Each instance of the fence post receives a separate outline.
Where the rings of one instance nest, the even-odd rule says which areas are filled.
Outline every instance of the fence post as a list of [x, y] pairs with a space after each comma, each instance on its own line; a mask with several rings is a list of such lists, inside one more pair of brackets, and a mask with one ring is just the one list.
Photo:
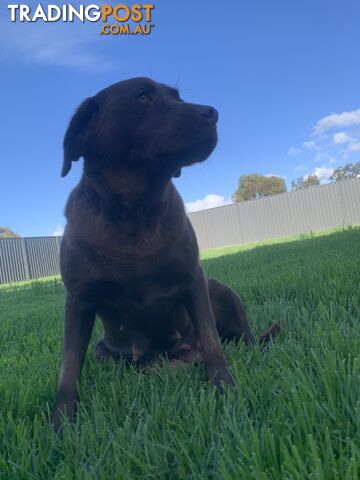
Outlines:
[[207, 229], [205, 219], [205, 214], [203, 209], [201, 212], [201, 215], [203, 227], [205, 240], [206, 247], [206, 251], [207, 250], [209, 249], [209, 245], [208, 238]]
[[30, 280], [31, 279], [31, 275], [30, 271], [29, 260], [26, 245], [26, 238], [21, 238], [20, 240], [21, 244], [22, 258], [23, 258], [25, 273], [26, 280]]
[[55, 237], [56, 239], [56, 243], [58, 255], [60, 255], [60, 246], [62, 237], [61, 236], [57, 236]]

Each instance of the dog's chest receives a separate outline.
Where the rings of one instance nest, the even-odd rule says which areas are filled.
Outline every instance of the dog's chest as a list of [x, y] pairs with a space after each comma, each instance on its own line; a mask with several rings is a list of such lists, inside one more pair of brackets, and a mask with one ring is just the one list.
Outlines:
[[102, 275], [112, 277], [114, 273], [118, 275], [121, 271], [127, 275], [139, 269], [146, 268], [147, 263], [155, 263], [168, 255], [176, 240], [176, 231], [172, 228], [167, 228], [161, 225], [158, 228], [146, 229], [139, 228], [135, 230], [112, 226], [101, 222], [96, 222], [92, 221], [90, 225], [85, 222], [83, 228], [78, 227], [72, 233], [73, 238], [75, 238], [77, 243], [81, 245], [81, 252], [89, 263], [93, 265]]
[[125, 279], [114, 280], [100, 279], [87, 282], [86, 289], [87, 295], [99, 301], [103, 301], [109, 303], [116, 303], [118, 299], [135, 302], [141, 305], [146, 306], [161, 298], [173, 297], [179, 288], [181, 281], [171, 281], [169, 278], [169, 283], [165, 285], [162, 280], [155, 278], [133, 276], [129, 276]]
[[96, 282], [88, 286], [87, 293], [91, 298], [96, 308], [98, 315], [116, 328], [124, 328], [141, 332], [162, 330], [172, 317], [174, 311], [179, 303], [182, 299], [184, 291], [184, 284], [180, 282], [169, 281], [166, 285], [161, 281], [155, 278], [136, 278], [129, 277], [127, 281], [113, 282], [104, 281]]
[[[98, 245], [94, 248], [85, 244], [82, 250], [82, 265], [88, 272], [84, 275], [89, 293], [89, 297], [96, 298], [98, 302], [114, 305], [116, 303], [130, 303], [141, 308], [171, 300], [192, 281], [192, 272], [194, 268], [191, 262], [182, 255], [178, 247], [171, 249], [167, 241], [166, 247], [156, 249], [148, 247], [146, 256], [145, 251], [138, 255], [139, 243], [133, 249], [131, 245], [122, 242], [117, 246], [112, 245], [112, 248], [104, 248], [104, 252]], [[84, 272], [83, 268], [80, 266], [79, 270]]]

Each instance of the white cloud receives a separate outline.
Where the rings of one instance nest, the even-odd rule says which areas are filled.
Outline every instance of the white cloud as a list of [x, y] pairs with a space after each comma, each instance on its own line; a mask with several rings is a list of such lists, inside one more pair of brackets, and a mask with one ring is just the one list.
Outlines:
[[288, 155], [293, 156], [297, 155], [301, 153], [301, 149], [293, 147], [291, 147], [288, 151]]
[[275, 173], [270, 173], [263, 175], [266, 177], [270, 177], [275, 176], [273, 177], [284, 178], [282, 179], [286, 178], [282, 176]]
[[303, 147], [308, 150], [314, 149], [316, 145], [315, 141], [306, 141], [303, 143]]
[[321, 166], [323, 167], [316, 167], [315, 170], [310, 173], [303, 175], [303, 180], [306, 181], [309, 177], [311, 175], [316, 175], [319, 179], [321, 184], [328, 183], [329, 181], [330, 176], [333, 174], [334, 170], [333, 168], [329, 168], [325, 166]]
[[314, 174], [319, 178], [320, 182], [321, 183], [325, 183], [329, 182], [329, 177], [333, 174], [334, 170], [333, 168], [329, 168], [324, 166], [320, 167], [316, 167], [312, 174]]
[[[301, 152], [308, 157], [310, 153], [314, 163], [318, 165], [314, 171], [304, 176], [305, 179], [311, 174], [316, 174], [322, 183], [326, 183], [333, 172], [334, 168], [344, 164], [344, 161], [351, 162], [355, 162], [360, 151], [360, 109], [351, 111], [339, 113], [334, 113], [320, 119], [316, 124], [312, 134], [317, 134], [316, 138], [310, 138], [302, 143], [302, 150], [293, 147], [288, 151], [289, 155], [296, 155]], [[293, 171], [302, 173], [304, 166], [308, 167], [307, 163], [297, 165]]]
[[199, 199], [193, 202], [186, 202], [185, 205], [186, 210], [188, 213], [206, 209], [217, 207], [225, 205], [232, 203], [230, 199], [225, 199], [225, 197], [215, 194], [207, 194], [203, 199]]
[[[323, 163], [323, 166], [330, 165], [337, 163], [338, 154], [337, 153], [332, 151], [330, 152], [327, 148], [323, 148], [318, 150], [314, 158], [314, 162], [317, 163]], [[335, 156], [331, 155], [334, 154]]]
[[53, 231], [51, 235], [54, 236], [62, 236], [64, 232], [64, 227], [60, 225], [57, 225]]
[[328, 157], [327, 162], [328, 167], [329, 165], [333, 165], [337, 163], [339, 161], [336, 158], [332, 157]]
[[33, 22], [31, 23], [11, 22], [3, 16], [0, 19], [0, 27], [2, 34], [2, 40], [0, 48], [1, 55], [10, 58], [16, 58], [17, 62], [21, 61], [51, 65], [57, 65], [77, 68], [96, 69], [103, 69], [108, 67], [108, 65], [96, 50], [96, 43], [99, 33], [95, 30], [94, 25], [56, 22], [52, 23]]
[[338, 132], [333, 135], [333, 142], [338, 145], [344, 144], [349, 142], [351, 139], [351, 137], [345, 132]]
[[322, 134], [329, 129], [334, 128], [338, 128], [351, 127], [356, 125], [360, 125], [360, 109], [348, 112], [343, 112], [338, 114], [334, 113], [330, 115], [324, 117], [317, 122], [315, 126], [314, 133], [317, 134]]
[[360, 141], [355, 141], [351, 143], [350, 143], [348, 147], [348, 151], [351, 152], [360, 152]]

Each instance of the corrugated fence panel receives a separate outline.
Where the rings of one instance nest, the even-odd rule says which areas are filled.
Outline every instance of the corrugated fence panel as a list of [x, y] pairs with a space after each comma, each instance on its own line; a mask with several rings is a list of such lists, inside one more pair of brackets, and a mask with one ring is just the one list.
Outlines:
[[342, 210], [337, 185], [325, 185], [320, 188], [316, 187], [296, 191], [288, 194], [280, 195], [282, 203], [282, 207], [279, 213], [279, 219], [273, 219], [275, 222], [273, 226], [278, 234], [278, 223], [283, 221], [282, 213], [286, 210], [289, 221], [288, 223], [289, 227], [284, 236], [299, 234], [313, 230], [322, 230], [334, 227], [342, 223]]
[[[359, 179], [349, 180], [345, 182], [339, 182], [337, 185], [339, 189], [339, 195], [340, 195], [344, 212], [344, 223], [350, 225], [360, 224], [360, 187], [359, 189], [360, 177]], [[347, 208], [350, 204], [355, 208]]]
[[47, 276], [55, 275], [59, 273], [59, 252], [57, 238], [55, 237], [33, 237], [31, 238], [26, 238], [25, 242], [29, 265], [30, 275], [31, 278], [39, 278]]
[[197, 212], [193, 212], [189, 218], [196, 234], [197, 239], [199, 247], [200, 250], [204, 250], [209, 249], [208, 243], [206, 235], [206, 230], [204, 222], [204, 213], [203, 211], [199, 211]]
[[[244, 202], [192, 213], [188, 215], [196, 234], [200, 250], [204, 250], [232, 245], [247, 243], [329, 229], [341, 225], [360, 225], [360, 177], [332, 184], [309, 188], [252, 201]], [[8, 238], [0, 239], [0, 283], [9, 283], [59, 274], [59, 259], [60, 237], [34, 237], [32, 238]]]
[[225, 206], [207, 210], [202, 212], [204, 216], [204, 221], [208, 246], [209, 249], [214, 248], [218, 245], [224, 246], [229, 245], [233, 245], [236, 243], [240, 233], [236, 204], [232, 204]]
[[[332, 184], [318, 186], [265, 198], [224, 206], [189, 214], [189, 218], [193, 222], [194, 217], [203, 214], [203, 222], [201, 228], [201, 237], [199, 244], [202, 250], [265, 240], [300, 234], [312, 231], [319, 231], [329, 229], [341, 225], [353, 225], [360, 224], [360, 177]], [[198, 235], [198, 227], [194, 226], [196, 234]], [[205, 237], [207, 242], [202, 241]]]
[[0, 240], [0, 284], [15, 282], [25, 280], [29, 278], [26, 262], [26, 258], [24, 250], [24, 239], [18, 238], [5, 238]]
[[60, 273], [59, 262], [60, 237], [30, 237], [28, 238], [4, 238], [0, 239], [0, 284], [29, 280], [58, 274]]

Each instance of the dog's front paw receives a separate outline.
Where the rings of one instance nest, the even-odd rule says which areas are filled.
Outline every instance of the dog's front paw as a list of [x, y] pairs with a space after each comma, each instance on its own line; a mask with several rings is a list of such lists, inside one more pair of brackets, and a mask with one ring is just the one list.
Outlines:
[[64, 415], [57, 407], [53, 412], [51, 418], [51, 423], [54, 431], [58, 434], [61, 432], [63, 423]]
[[56, 433], [60, 433], [62, 429], [63, 424], [66, 419], [72, 422], [74, 421], [76, 412], [76, 406], [77, 402], [75, 401], [65, 403], [65, 402], [58, 403], [55, 407], [53, 411], [51, 419], [51, 423], [55, 432]]
[[228, 369], [229, 368], [222, 368], [224, 369], [214, 371], [210, 375], [209, 373], [209, 378], [213, 384], [216, 388], [217, 393], [221, 395], [222, 394], [224, 393], [224, 385], [229, 385], [234, 386], [235, 384], [234, 380]]

